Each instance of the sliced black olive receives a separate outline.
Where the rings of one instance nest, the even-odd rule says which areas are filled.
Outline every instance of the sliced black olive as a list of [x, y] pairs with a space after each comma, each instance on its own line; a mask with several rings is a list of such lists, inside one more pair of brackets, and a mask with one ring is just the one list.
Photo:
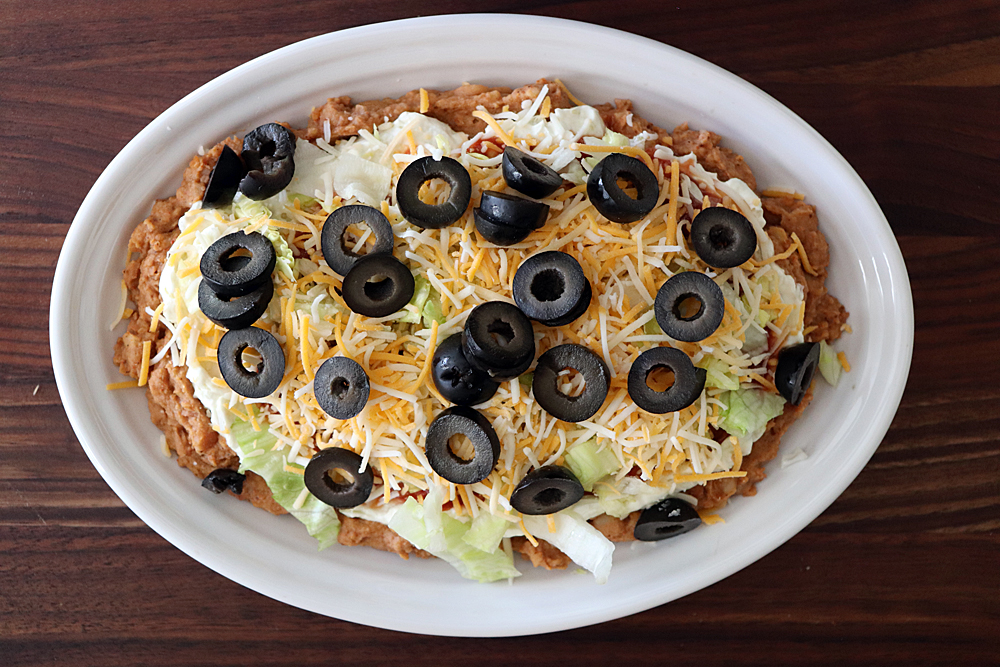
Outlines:
[[215, 165], [212, 170], [209, 179], [202, 201], [204, 207], [216, 207], [228, 205], [233, 199], [247, 171], [239, 155], [228, 146], [224, 146]]
[[[461, 163], [452, 158], [446, 157], [436, 160], [430, 156], [417, 159], [408, 165], [401, 174], [396, 184], [396, 201], [402, 215], [411, 223], [425, 229], [435, 229], [444, 227], [456, 221], [465, 213], [471, 199], [472, 188], [469, 173]], [[450, 193], [447, 201], [438, 205], [426, 204], [419, 197], [420, 188], [425, 182], [436, 178], [444, 180], [450, 186]]]
[[511, 506], [524, 515], [548, 515], [570, 507], [583, 497], [584, 489], [576, 476], [565, 467], [554, 465], [544, 466], [526, 474], [513, 491], [510, 500]]
[[[576, 344], [563, 344], [548, 350], [539, 357], [533, 376], [532, 391], [535, 399], [541, 407], [554, 417], [567, 422], [579, 422], [588, 419], [600, 409], [607, 395], [610, 385], [610, 372], [603, 359], [587, 348]], [[583, 376], [585, 384], [581, 394], [577, 396], [569, 396], [560, 390], [560, 372], [569, 369], [575, 370]]]
[[369, 379], [363, 367], [351, 359], [343, 356], [328, 358], [316, 372], [314, 380], [314, 394], [317, 402], [324, 412], [333, 418], [343, 420], [350, 419], [360, 413], [368, 401], [370, 390]]
[[375, 239], [374, 247], [366, 254], [393, 253], [394, 239], [391, 225], [381, 211], [366, 205], [348, 205], [335, 210], [327, 218], [322, 229], [321, 242], [323, 256], [330, 267], [338, 274], [345, 275], [362, 255], [356, 254], [344, 244], [345, 233], [349, 226], [365, 223], [369, 226]]
[[[500, 451], [500, 441], [488, 419], [474, 409], [463, 406], [455, 406], [442, 411], [429, 426], [425, 444], [426, 455], [431, 468], [444, 479], [456, 484], [472, 484], [484, 480], [495, 467]], [[467, 460], [460, 457], [452, 450], [450, 439], [457, 435], [465, 435], [472, 444], [474, 452], [472, 458]]]
[[[611, 153], [597, 164], [588, 178], [587, 190], [590, 201], [600, 213], [610, 220], [619, 223], [630, 223], [639, 220], [652, 211], [658, 198], [659, 188], [655, 174], [639, 159], [619, 153]], [[637, 190], [637, 197], [633, 198], [617, 183], [620, 178]]]
[[702, 521], [696, 510], [689, 504], [677, 498], [667, 498], [642, 511], [634, 529], [634, 537], [641, 541], [656, 541], [676, 536], [687, 532], [699, 526]]
[[[247, 234], [241, 231], [221, 237], [205, 250], [200, 260], [200, 269], [203, 279], [217, 294], [227, 297], [239, 296], [253, 291], [266, 282], [270, 282], [272, 272], [276, 264], [276, 255], [273, 245], [268, 238], [257, 232]], [[242, 256], [235, 253], [249, 253], [249, 261], [230, 261]]]
[[241, 155], [248, 171], [240, 183], [239, 189], [247, 197], [254, 200], [263, 200], [275, 195], [287, 187], [294, 175], [295, 136], [284, 126], [274, 123], [270, 123], [258, 127], [245, 136]]
[[700, 258], [711, 267], [723, 269], [739, 266], [752, 257], [757, 247], [757, 236], [751, 222], [739, 212], [723, 207], [712, 207], [702, 210], [694, 219], [691, 226], [690, 238], [692, 247]]
[[229, 490], [238, 495], [242, 493], [245, 476], [237, 471], [224, 468], [219, 468], [208, 474], [202, 481], [201, 486], [217, 494], [221, 494], [227, 490]]
[[515, 148], [509, 146], [504, 149], [502, 164], [502, 173], [507, 184], [512, 188], [529, 197], [540, 199], [547, 197], [555, 192], [562, 184], [563, 180], [559, 173], [536, 158], [525, 153]]
[[274, 292], [273, 282], [269, 280], [252, 292], [241, 296], [230, 298], [220, 296], [203, 280], [199, 286], [198, 291], [199, 308], [207, 318], [219, 326], [229, 329], [243, 329], [249, 327], [260, 318], [267, 309]]
[[558, 251], [547, 251], [530, 256], [517, 268], [512, 285], [513, 297], [518, 306], [527, 317], [549, 326], [560, 326], [570, 323], [585, 312], [589, 305], [592, 293], [591, 287], [578, 261], [566, 253]]
[[494, 380], [508, 380], [517, 377], [529, 367], [534, 358], [535, 348], [534, 334], [530, 321], [516, 306], [500, 301], [493, 301], [476, 306], [468, 316], [463, 332], [463, 351], [471, 366], [489, 374]]
[[533, 230], [529, 227], [521, 227], [502, 224], [484, 216], [480, 208], [475, 208], [474, 213], [474, 219], [477, 231], [487, 241], [499, 246], [509, 246], [523, 241]]
[[367, 317], [383, 317], [401, 310], [413, 296], [415, 284], [412, 274], [406, 266], [390, 254], [375, 254], [359, 258], [345, 276], [342, 289], [344, 301], [352, 311]]
[[[313, 456], [305, 468], [304, 481], [310, 493], [322, 502], [336, 508], [348, 508], [355, 507], [366, 502], [371, 494], [374, 483], [374, 476], [370, 465], [361, 473], [362, 457], [353, 451], [337, 447], [331, 447], [322, 450]], [[334, 481], [333, 474], [347, 478], [347, 482]]]
[[819, 362], [820, 348], [819, 343], [803, 343], [781, 349], [775, 373], [775, 385], [781, 395], [793, 405], [798, 405], [810, 387]]
[[475, 405], [490, 399], [498, 389], [499, 383], [494, 380], [485, 372], [473, 368], [466, 358], [462, 348], [462, 334], [454, 334], [446, 339], [438, 346], [433, 355], [431, 373], [435, 386], [445, 399], [459, 405]]
[[708, 276], [699, 272], [688, 271], [677, 274], [668, 279], [660, 288], [656, 296], [654, 306], [655, 318], [664, 333], [676, 340], [690, 342], [695, 342], [705, 339], [715, 332], [721, 323], [725, 312], [725, 298], [720, 287]]
[[[268, 331], [254, 327], [230, 330], [220, 339], [217, 356], [220, 371], [225, 381], [233, 391], [242, 396], [250, 398], [261, 398], [272, 394], [279, 386], [283, 378], [285, 366], [284, 354], [280, 344]], [[254, 348], [262, 359], [253, 370], [248, 370], [243, 361], [243, 353], [248, 348]]]
[[[686, 353], [674, 348], [661, 346], [645, 350], [633, 363], [629, 372], [627, 385], [629, 395], [637, 406], [646, 411], [655, 414], [662, 414], [680, 410], [692, 404], [701, 394], [704, 388], [706, 377], [706, 370], [695, 367]], [[662, 392], [650, 387], [647, 380], [652, 372], [660, 367], [673, 373], [673, 383]]]
[[497, 191], [484, 191], [481, 197], [479, 211], [487, 218], [499, 224], [531, 229], [538, 229], [544, 226], [550, 209], [549, 205], [525, 199], [520, 197]]

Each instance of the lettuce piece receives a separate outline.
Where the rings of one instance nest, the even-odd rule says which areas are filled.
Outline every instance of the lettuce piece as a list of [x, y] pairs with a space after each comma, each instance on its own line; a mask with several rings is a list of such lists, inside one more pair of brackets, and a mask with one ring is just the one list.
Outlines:
[[650, 505], [665, 497], [667, 493], [667, 489], [652, 486], [635, 477], [627, 476], [613, 484], [600, 484], [595, 487], [595, 491], [600, 507], [609, 515], [618, 518], [624, 518], [632, 512]]
[[462, 537], [463, 541], [475, 548], [488, 553], [496, 552], [509, 525], [508, 521], [483, 511], [478, 517], [474, 518], [468, 530]]
[[276, 269], [292, 282], [295, 280], [293, 270], [295, 263], [295, 258], [285, 239], [276, 227], [266, 226], [263, 231], [264, 236], [269, 239], [274, 247], [276, 255]]
[[[463, 577], [483, 582], [490, 582], [521, 576], [514, 565], [512, 556], [499, 547], [489, 553], [472, 545], [465, 538], [471, 530], [470, 525], [453, 518], [440, 510], [442, 497], [439, 488], [433, 485], [422, 506], [411, 496], [391, 518], [388, 525], [395, 532], [416, 546], [438, 557], [455, 567]], [[477, 541], [475, 533], [470, 541]]]
[[238, 192], [235, 196], [232, 204], [234, 217], [238, 218], [254, 218], [256, 219], [273, 217], [270, 209], [262, 203], [248, 198], [243, 194]]
[[434, 290], [432, 297], [427, 300], [421, 312], [424, 326], [430, 329], [432, 321], [437, 321], [439, 325], [444, 323], [446, 319], [443, 315], [441, 304], [441, 296]]
[[647, 335], [663, 335], [663, 331], [654, 317], [645, 323], [643, 326], [644, 333]]
[[730, 391], [721, 395], [720, 400], [728, 407], [720, 412], [718, 426], [727, 432], [740, 438], [755, 441], [762, 435], [769, 421], [783, 413], [785, 399], [779, 395], [770, 393], [761, 389], [742, 388], [736, 391]]
[[843, 370], [836, 353], [831, 346], [824, 341], [820, 341], [820, 350], [819, 369], [822, 376], [831, 386], [836, 387], [839, 381], [842, 370]]
[[421, 274], [414, 277], [414, 292], [409, 304], [415, 307], [413, 310], [409, 309], [400, 319], [401, 322], [416, 323], [421, 322], [423, 315], [423, 311], [429, 300], [433, 298], [440, 299], [440, 295], [432, 288], [430, 281], [423, 275]]
[[304, 476], [285, 471], [285, 459], [282, 451], [270, 451], [277, 440], [265, 425], [261, 431], [255, 431], [246, 421], [234, 420], [229, 430], [239, 448], [241, 461], [239, 472], [252, 471], [264, 478], [273, 495], [275, 501], [305, 525], [309, 534], [318, 540], [320, 549], [325, 549], [336, 541], [340, 525], [335, 509], [316, 499], [312, 494], [307, 494], [305, 500], [298, 509], [294, 505], [305, 489]]
[[556, 529], [554, 533], [549, 531], [547, 518], [542, 516], [524, 516], [523, 520], [526, 527], [532, 534], [540, 537], [562, 551], [573, 561], [593, 574], [597, 583], [601, 584], [606, 583], [611, 569], [614, 544], [593, 526], [570, 510], [564, 510], [552, 515]]
[[729, 365], [725, 362], [716, 358], [707, 356], [702, 358], [695, 366], [706, 370], [706, 379], [705, 386], [711, 388], [719, 388], [733, 391], [738, 390], [740, 386], [740, 382], [738, 378], [729, 372]]
[[745, 338], [740, 350], [749, 355], [753, 355], [761, 353], [767, 350], [768, 339], [767, 334], [753, 326], [749, 326], [745, 332]]
[[620, 463], [614, 453], [607, 447], [600, 449], [596, 439], [591, 439], [568, 448], [565, 453], [565, 464], [578, 479], [585, 490], [589, 492], [593, 490], [595, 482], [619, 469]]
[[525, 372], [517, 378], [521, 385], [529, 389], [529, 391], [532, 386], [533, 382], [533, 372]]
[[288, 193], [288, 198], [290, 203], [296, 199], [299, 200], [301, 208], [305, 209], [312, 206], [322, 204], [319, 200], [313, 197], [297, 192]]

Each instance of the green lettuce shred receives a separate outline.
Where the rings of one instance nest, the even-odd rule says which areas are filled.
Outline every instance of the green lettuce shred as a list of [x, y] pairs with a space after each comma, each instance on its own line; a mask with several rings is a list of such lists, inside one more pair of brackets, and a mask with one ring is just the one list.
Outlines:
[[596, 439], [592, 439], [574, 445], [565, 451], [565, 463], [570, 470], [579, 480], [585, 491], [593, 491], [594, 485], [597, 481], [619, 469], [620, 463], [609, 448], [600, 449]]
[[[521, 575], [513, 563], [512, 555], [497, 546], [491, 553], [478, 548], [465, 539], [471, 529], [471, 525], [453, 518], [440, 510], [441, 500], [440, 493], [433, 490], [426, 496], [422, 505], [411, 497], [395, 512], [388, 525], [395, 532], [416, 546], [451, 564], [463, 577], [481, 582], [489, 582], [513, 578]], [[474, 534], [470, 541], [477, 542], [480, 535]]]
[[729, 391], [718, 397], [728, 407], [720, 412], [718, 425], [731, 435], [735, 435], [741, 439], [757, 440], [763, 433], [769, 421], [783, 413], [785, 398], [761, 389], [742, 388], [735, 391]]
[[711, 388], [717, 388], [735, 391], [739, 389], [740, 385], [740, 381], [736, 376], [729, 372], [729, 365], [722, 360], [713, 357], [705, 356], [696, 366], [706, 370], [706, 387]]
[[843, 370], [836, 353], [830, 345], [825, 341], [820, 341], [820, 350], [819, 369], [822, 376], [831, 386], [836, 387], [839, 381], [842, 370]]
[[417, 275], [414, 279], [414, 293], [409, 303], [414, 309], [409, 309], [398, 321], [416, 324], [422, 322], [424, 326], [430, 328], [432, 320], [442, 324], [446, 321], [443, 316], [441, 304], [441, 296], [431, 285], [430, 281], [423, 275]]
[[268, 226], [263, 231], [264, 236], [269, 239], [274, 247], [276, 255], [276, 269], [284, 275], [290, 281], [295, 281], [293, 269], [295, 261], [294, 255], [286, 241], [277, 228]]
[[487, 553], [492, 553], [497, 550], [509, 525], [508, 521], [487, 512], [483, 512], [474, 518], [469, 528], [462, 538], [467, 544]]
[[251, 471], [261, 476], [268, 485], [276, 502], [305, 525], [309, 534], [318, 540], [320, 550], [325, 549], [336, 541], [340, 524], [335, 510], [308, 493], [300, 508], [293, 507], [305, 489], [304, 476], [285, 471], [285, 458], [282, 451], [271, 451], [277, 440], [266, 425], [256, 432], [246, 421], [234, 420], [229, 430], [240, 450], [241, 459], [240, 472]]

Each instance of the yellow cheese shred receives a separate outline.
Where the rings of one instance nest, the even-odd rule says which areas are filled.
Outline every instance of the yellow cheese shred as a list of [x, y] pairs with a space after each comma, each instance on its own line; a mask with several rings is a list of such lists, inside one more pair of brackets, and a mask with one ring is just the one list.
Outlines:
[[515, 146], [517, 142], [514, 138], [502, 129], [494, 118], [489, 113], [482, 109], [478, 109], [471, 114], [486, 123], [494, 132], [501, 141], [506, 145]]
[[429, 109], [429, 97], [427, 92], [424, 88], [420, 88], [420, 107], [419, 112], [422, 114], [426, 113]]
[[154, 311], [152, 316], [150, 325], [149, 330], [150, 333], [155, 333], [157, 328], [160, 316], [162, 313], [164, 308], [164, 304], [165, 303], [161, 302]]
[[851, 366], [844, 351], [842, 351], [837, 353], [837, 358], [840, 364], [846, 373], [851, 371]]
[[138, 386], [142, 386], [146, 385], [148, 378], [150, 359], [152, 341], [143, 341], [142, 362], [138, 382]]
[[132, 379], [130, 380], [112, 383], [108, 383], [106, 386], [106, 390], [116, 390], [121, 389], [139, 387], [137, 380]]
[[424, 382], [429, 374], [432, 365], [432, 361], [436, 345], [438, 329], [438, 323], [436, 320], [432, 322], [430, 337], [428, 341], [426, 357], [422, 370], [416, 381], [408, 390], [409, 393], [415, 393]]
[[704, 482], [727, 478], [741, 478], [747, 475], [747, 471], [724, 471], [720, 472], [699, 474], [695, 473], [689, 474], [674, 474], [674, 481], [678, 483], [695, 482], [695, 483]]
[[790, 198], [798, 200], [805, 200], [805, 195], [793, 191], [791, 192], [774, 189], [766, 189], [761, 192], [761, 196], [772, 198]]

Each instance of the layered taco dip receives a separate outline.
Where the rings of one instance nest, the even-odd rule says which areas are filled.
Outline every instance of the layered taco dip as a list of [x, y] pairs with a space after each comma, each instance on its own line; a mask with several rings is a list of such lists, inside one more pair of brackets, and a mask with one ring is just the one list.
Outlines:
[[[847, 328], [847, 312], [824, 287], [829, 255], [814, 209], [795, 193], [760, 190], [747, 163], [710, 132], [679, 126], [669, 133], [637, 115], [627, 100], [587, 106], [560, 83], [543, 80], [515, 90], [471, 85], [355, 104], [347, 97], [330, 98], [300, 129], [275, 121], [197, 152], [175, 196], [160, 200], [131, 236], [121, 307], [129, 328], [115, 344], [114, 362], [133, 379], [110, 387], [145, 386], [152, 422], [164, 432], [163, 447], [212, 491], [229, 493], [270, 512], [295, 516], [323, 548], [336, 543], [446, 560], [468, 578], [489, 582], [519, 576], [515, 554], [549, 570], [575, 563], [603, 582], [609, 576], [615, 542], [672, 538], [721, 519], [716, 513], [734, 494], [753, 495], [784, 433], [810, 402], [815, 370], [834, 385], [848, 361], [829, 347]], [[669, 117], [670, 109], [642, 111]]]

